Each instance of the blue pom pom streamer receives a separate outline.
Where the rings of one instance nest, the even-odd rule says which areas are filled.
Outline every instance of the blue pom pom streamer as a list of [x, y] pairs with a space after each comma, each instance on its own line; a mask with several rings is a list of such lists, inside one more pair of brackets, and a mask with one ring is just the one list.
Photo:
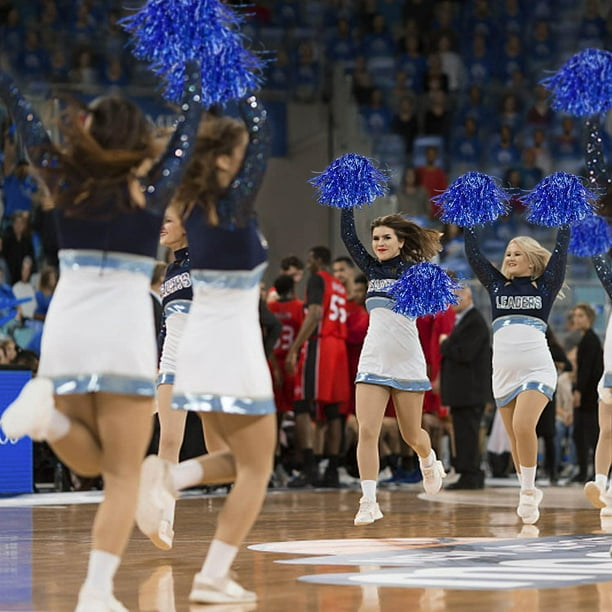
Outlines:
[[17, 306], [27, 302], [32, 301], [32, 297], [18, 299], [8, 298], [0, 298], [0, 327], [1, 327], [12, 320], [18, 315]]
[[590, 257], [608, 252], [612, 246], [612, 234], [607, 220], [599, 215], [594, 214], [586, 217], [581, 221], [571, 226], [571, 234], [568, 252], [581, 257]]
[[456, 292], [461, 286], [444, 271], [439, 265], [427, 262], [423, 262], [410, 267], [388, 290], [389, 295], [395, 299], [393, 311], [408, 317], [417, 317], [436, 313], [447, 309], [450, 304], [455, 304], [459, 301]]
[[558, 172], [542, 179], [531, 192], [520, 198], [523, 203], [528, 209], [526, 217], [527, 221], [538, 225], [550, 227], [558, 227], [564, 225], [570, 225], [581, 221], [584, 217], [593, 213], [596, 197], [595, 193], [584, 186], [580, 178], [574, 175], [562, 172]]
[[336, 208], [345, 209], [371, 204], [377, 197], [384, 196], [387, 192], [388, 176], [374, 165], [368, 158], [357, 154], [350, 153], [341, 156], [332, 162], [319, 176], [308, 179], [318, 192], [317, 202], [321, 204]]
[[442, 209], [441, 221], [454, 224], [463, 227], [469, 227], [491, 222], [508, 212], [508, 195], [495, 182], [490, 176], [476, 172], [469, 172], [454, 180], [444, 193], [432, 198]]
[[245, 40], [239, 30], [243, 19], [229, 7], [218, 0], [149, 0], [137, 13], [119, 21], [122, 27], [131, 34], [132, 51], [135, 57], [149, 64], [152, 71], [165, 83], [164, 98], [177, 103], [181, 99], [185, 77], [185, 64], [190, 61], [197, 61], [201, 64], [203, 88], [202, 93], [204, 106], [208, 106], [244, 97], [248, 92], [259, 88], [264, 61], [246, 49]]
[[555, 74], [542, 80], [542, 84], [552, 92], [552, 108], [577, 116], [588, 116], [605, 112], [612, 108], [612, 53], [601, 49], [586, 49], [571, 57]]

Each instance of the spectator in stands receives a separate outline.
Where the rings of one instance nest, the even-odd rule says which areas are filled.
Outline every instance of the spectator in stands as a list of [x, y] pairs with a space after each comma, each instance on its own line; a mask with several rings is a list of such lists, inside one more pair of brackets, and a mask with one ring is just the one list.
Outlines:
[[545, 176], [551, 174], [553, 170], [553, 163], [547, 141], [547, 133], [544, 128], [538, 127], [533, 130], [531, 147], [533, 150], [535, 157], [535, 162], [538, 167], [541, 168]]
[[11, 224], [5, 231], [3, 237], [3, 253], [8, 266], [9, 278], [5, 281], [11, 283], [15, 280], [20, 278], [23, 259], [28, 255], [33, 261], [35, 258], [34, 248], [29, 225], [29, 216], [27, 212], [21, 211], [15, 211], [11, 217]]
[[44, 81], [49, 70], [48, 53], [41, 47], [37, 30], [30, 26], [25, 33], [25, 42], [22, 51], [17, 55], [16, 62], [16, 68], [20, 78], [26, 81]]
[[95, 20], [91, 14], [88, 3], [83, 2], [76, 5], [76, 16], [70, 30], [70, 37], [73, 45], [84, 46], [95, 44], [96, 33], [96, 25]]
[[519, 0], [505, 0], [499, 10], [499, 20], [506, 34], [507, 33], [512, 33], [522, 35], [526, 24], [526, 16], [522, 8]]
[[370, 135], [376, 135], [388, 133], [390, 130], [392, 117], [389, 109], [384, 102], [384, 96], [381, 89], [376, 88], [372, 91], [369, 104], [361, 108], [361, 114], [364, 120], [366, 129]]
[[480, 166], [482, 158], [482, 150], [481, 139], [478, 133], [478, 125], [476, 120], [471, 116], [466, 116], [460, 133], [453, 139], [452, 156], [453, 174], [458, 176], [468, 171], [477, 171]]
[[512, 92], [508, 92], [502, 98], [499, 110], [499, 125], [505, 125], [509, 127], [514, 134], [518, 134], [522, 128], [523, 122], [523, 116], [519, 98]]
[[471, 13], [468, 17], [467, 31], [468, 35], [475, 35], [479, 34], [484, 35], [486, 39], [492, 43], [497, 39], [498, 31], [496, 20], [492, 12], [491, 3], [487, 0], [473, 0]]
[[291, 65], [289, 55], [285, 49], [280, 48], [276, 52], [276, 60], [267, 64], [266, 88], [272, 91], [277, 92], [288, 93], [292, 87], [292, 77], [293, 69]]
[[362, 45], [361, 52], [367, 59], [386, 57], [393, 57], [395, 50], [395, 43], [388, 29], [384, 16], [379, 13], [375, 13], [372, 19], [371, 31], [365, 35]]
[[400, 51], [396, 59], [396, 68], [406, 74], [407, 82], [407, 86], [416, 93], [421, 93], [423, 89], [424, 77], [427, 70], [427, 63], [426, 59], [421, 52], [420, 43], [418, 35], [414, 33], [407, 33], [401, 42]]
[[395, 72], [394, 77], [394, 84], [387, 94], [388, 105], [393, 114], [397, 114], [399, 111], [401, 100], [405, 97], [414, 97], [414, 91], [409, 86], [407, 76], [405, 72], [401, 70]]
[[427, 58], [427, 70], [424, 75], [423, 82], [423, 90], [425, 94], [435, 90], [441, 90], [445, 92], [449, 92], [449, 80], [448, 75], [443, 72], [442, 61], [440, 54], [436, 53], [430, 53]]
[[8, 11], [6, 21], [2, 27], [0, 41], [2, 50], [11, 66], [16, 66], [18, 56], [22, 48], [25, 37], [24, 35], [25, 29], [20, 16], [19, 10], [14, 6]]
[[314, 40], [306, 39], [299, 43], [297, 51], [297, 60], [294, 75], [294, 88], [293, 86], [294, 99], [299, 102], [314, 102], [319, 99], [321, 92], [321, 84], [320, 65], [315, 55], [315, 49]]
[[38, 189], [38, 183], [32, 175], [29, 162], [25, 159], [19, 159], [12, 170], [5, 177], [3, 186], [4, 198], [4, 220], [3, 225], [18, 211], [22, 211], [29, 214], [32, 212]]
[[494, 61], [491, 53], [487, 47], [487, 38], [481, 34], [475, 34], [472, 39], [471, 50], [466, 61], [466, 78], [471, 85], [485, 86], [489, 86], [494, 75]]
[[352, 64], [357, 54], [357, 47], [351, 31], [349, 21], [345, 18], [339, 17], [336, 23], [336, 30], [330, 41], [328, 42], [326, 55], [328, 60], [335, 62], [342, 61], [348, 64]]
[[424, 113], [423, 122], [423, 135], [433, 135], [442, 137], [445, 145], [449, 143], [450, 139], [451, 119], [451, 114], [448, 107], [448, 103], [447, 94], [441, 90], [431, 90], [427, 98], [427, 105]]
[[419, 32], [427, 32], [430, 28], [435, 16], [435, 3], [432, 3], [428, 0], [405, 0], [403, 14], [404, 18], [404, 22], [409, 19], [413, 19]]
[[34, 318], [38, 320], [44, 321], [56, 287], [58, 279], [57, 271], [54, 267], [48, 266], [42, 270], [40, 277], [38, 289], [35, 294], [36, 306], [34, 314]]
[[413, 150], [414, 141], [419, 131], [418, 117], [416, 113], [414, 96], [407, 95], [401, 98], [398, 111], [393, 117], [391, 123], [391, 131], [401, 136], [404, 142], [406, 155], [411, 157]]
[[75, 49], [72, 68], [69, 73], [70, 80], [73, 84], [82, 85], [96, 85], [99, 81], [98, 72], [94, 64], [94, 59], [92, 49], [88, 46], [82, 46]]
[[579, 165], [582, 163], [582, 150], [580, 138], [576, 130], [574, 119], [568, 115], [564, 115], [561, 120], [561, 132], [554, 136], [552, 146], [553, 156], [557, 161], [566, 162], [574, 162]]
[[523, 149], [521, 157], [521, 164], [519, 168], [519, 171], [521, 175], [521, 183], [524, 189], [529, 190], [533, 189], [544, 177], [544, 173], [542, 169], [536, 165], [536, 153], [532, 147], [527, 147]]
[[522, 47], [521, 38], [516, 34], [512, 33], [508, 33], [505, 38], [505, 42], [501, 51], [497, 71], [498, 77], [502, 85], [509, 86], [512, 81], [512, 75], [517, 70], [525, 75], [525, 61]]
[[538, 78], [542, 75], [542, 71], [552, 66], [556, 66], [556, 59], [557, 53], [555, 41], [551, 35], [550, 24], [545, 20], [537, 20], [530, 29], [532, 33], [531, 38], [528, 43], [527, 59], [527, 63], [529, 74], [534, 78]]
[[124, 87], [130, 83], [129, 75], [125, 71], [121, 58], [112, 56], [104, 61], [104, 68], [101, 75], [101, 84], [108, 88], [120, 88]]
[[[441, 167], [440, 154], [438, 147], [434, 146], [427, 146], [425, 153], [425, 164], [416, 168], [416, 174], [419, 184], [423, 185], [431, 198], [442, 193], [448, 186], [448, 178], [444, 169]], [[434, 203], [430, 201], [430, 217], [434, 219], [437, 215], [437, 209]]]
[[420, 184], [417, 173], [414, 167], [407, 167], [404, 171], [400, 185], [396, 195], [397, 199], [397, 212], [412, 217], [416, 217], [426, 221], [430, 215], [429, 194], [427, 190]]
[[460, 55], [455, 50], [453, 44], [453, 40], [449, 34], [445, 33], [439, 36], [436, 47], [441, 59], [442, 67], [442, 72], [448, 76], [448, 88], [450, 93], [455, 93], [463, 89], [466, 79], [465, 67]]
[[534, 89], [534, 102], [527, 111], [526, 116], [526, 120], [527, 124], [540, 126], [545, 128], [551, 126], [556, 116], [550, 106], [548, 90], [542, 85], [538, 84]]
[[296, 0], [283, 0], [280, 2], [276, 3], [275, 9], [273, 13], [275, 23], [285, 29], [289, 29], [297, 27], [300, 23], [299, 5]]
[[352, 73], [352, 77], [353, 81], [352, 86], [352, 90], [353, 96], [358, 106], [365, 106], [370, 102], [374, 88], [372, 77], [367, 68], [366, 58], [362, 55], [358, 55], [355, 60], [355, 64]]
[[54, 84], [61, 84], [69, 82], [69, 74], [70, 68], [65, 48], [61, 45], [55, 45], [52, 49], [48, 77], [50, 82]]
[[33, 269], [33, 262], [30, 256], [23, 257], [20, 280], [13, 284], [12, 288], [16, 298], [21, 299], [29, 298], [31, 300], [22, 304], [19, 307], [21, 311], [22, 318], [30, 319], [33, 318], [36, 305], [35, 290], [31, 280]]
[[586, 0], [584, 4], [584, 12], [580, 22], [580, 26], [578, 36], [578, 44], [580, 48], [593, 47], [601, 47], [606, 39], [607, 30], [605, 21], [599, 12], [599, 3], [595, 0]]
[[511, 128], [507, 125], [501, 125], [499, 132], [493, 140], [493, 143], [489, 151], [487, 163], [489, 169], [489, 173], [494, 174], [501, 175], [512, 166], [518, 165], [520, 158], [518, 149], [514, 146], [514, 136]]

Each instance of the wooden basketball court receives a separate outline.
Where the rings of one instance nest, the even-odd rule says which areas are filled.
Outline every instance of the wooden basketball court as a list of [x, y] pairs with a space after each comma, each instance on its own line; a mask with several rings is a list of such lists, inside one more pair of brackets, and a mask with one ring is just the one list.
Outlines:
[[[114, 583], [117, 596], [130, 610], [172, 612], [260, 610], [265, 612], [432, 611], [507, 611], [612, 610], [612, 560], [607, 552], [612, 541], [612, 526], [602, 525], [598, 511], [591, 508], [578, 486], [544, 488], [542, 515], [536, 528], [523, 529], [514, 512], [519, 489], [508, 487], [489, 487], [482, 491], [444, 491], [435, 498], [427, 498], [417, 484], [408, 488], [380, 491], [379, 500], [385, 518], [370, 526], [357, 528], [352, 525], [360, 493], [356, 489], [304, 491], [271, 490], [247, 545], [259, 548], [242, 548], [234, 568], [242, 585], [258, 593], [258, 605], [189, 606], [188, 599], [193, 574], [199, 570], [215, 526], [216, 515], [223, 502], [223, 493], [205, 495], [191, 492], [177, 504], [175, 547], [168, 553], [158, 550], [136, 529]], [[0, 499], [0, 611], [26, 610], [60, 612], [74, 610], [78, 590], [85, 576], [92, 520], [101, 492], [34, 495]], [[321, 584], [329, 578], [335, 584]]]

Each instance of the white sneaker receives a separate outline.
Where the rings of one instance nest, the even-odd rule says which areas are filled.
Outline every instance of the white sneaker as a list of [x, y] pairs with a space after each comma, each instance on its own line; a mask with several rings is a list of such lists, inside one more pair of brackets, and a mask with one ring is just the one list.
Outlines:
[[168, 543], [167, 532], [163, 531], [162, 525], [167, 507], [176, 499], [177, 493], [174, 489], [170, 472], [172, 465], [169, 461], [164, 460], [156, 455], [149, 455], [144, 461], [141, 468], [139, 492], [136, 514], [136, 523], [140, 530], [161, 550], [169, 550], [173, 542]]
[[384, 517], [379, 507], [379, 505], [376, 501], [365, 499], [367, 498], [362, 497], [359, 502], [359, 509], [355, 517], [354, 522], [354, 526], [361, 526], [370, 524]]
[[42, 377], [35, 377], [24, 386], [19, 395], [8, 407], [4, 412], [0, 421], [0, 425], [7, 436], [13, 439], [17, 439], [27, 436], [38, 442], [45, 439], [49, 423], [54, 407], [54, 386], [50, 379]]
[[588, 481], [584, 486], [584, 493], [587, 498], [595, 508], [601, 509], [605, 507], [606, 505], [602, 498], [605, 493], [605, 487], [601, 487], [594, 481]]
[[77, 606], [74, 612], [129, 612], [127, 608], [120, 603], [112, 594], [104, 594], [91, 587], [84, 585], [80, 591]]
[[257, 601], [256, 593], [245, 589], [228, 576], [217, 578], [209, 578], [199, 573], [195, 575], [191, 592], [189, 596], [189, 601], [195, 603], [209, 603], [213, 604], [234, 603], [249, 603]]
[[164, 543], [165, 547], [163, 550], [170, 550], [173, 545], [174, 532], [172, 523], [165, 519], [160, 522], [158, 533], [158, 537], [161, 542]]
[[442, 480], [447, 476], [442, 463], [440, 460], [435, 460], [432, 466], [428, 468], [421, 466], [421, 470], [423, 477], [423, 486], [426, 493], [430, 495], [434, 495], [439, 492], [442, 486]]
[[608, 492], [602, 492], [600, 499], [603, 504], [600, 511], [600, 516], [603, 518], [612, 519], [612, 497]]
[[379, 473], [377, 477], [377, 482], [380, 483], [389, 480], [393, 478], [393, 473], [390, 467], [388, 466], [381, 471]]
[[534, 489], [530, 490], [520, 491], [519, 504], [516, 511], [518, 516], [522, 519], [524, 524], [534, 524], [538, 520], [540, 515], [539, 510], [539, 505], [542, 501], [543, 495], [542, 491], [538, 489]]

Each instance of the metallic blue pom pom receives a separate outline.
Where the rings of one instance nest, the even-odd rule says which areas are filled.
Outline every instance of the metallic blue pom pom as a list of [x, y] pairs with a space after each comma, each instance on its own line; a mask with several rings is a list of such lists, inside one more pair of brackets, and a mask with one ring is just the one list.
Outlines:
[[373, 165], [368, 158], [357, 154], [349, 153], [336, 159], [318, 176], [308, 180], [318, 191], [317, 201], [321, 204], [337, 208], [347, 208], [360, 207], [366, 204], [370, 204], [378, 197], [383, 196], [387, 193], [388, 175]]
[[520, 198], [528, 210], [526, 218], [530, 223], [550, 227], [556, 227], [573, 224], [592, 214], [596, 197], [595, 193], [584, 186], [580, 178], [574, 175], [562, 172], [558, 172], [542, 179], [531, 192]]
[[423, 262], [410, 267], [388, 290], [389, 295], [396, 299], [392, 310], [407, 317], [417, 317], [435, 313], [446, 310], [450, 304], [455, 304], [459, 301], [456, 292], [461, 286], [445, 272], [443, 268], [434, 263]]
[[469, 172], [454, 180], [444, 193], [432, 198], [442, 209], [443, 213], [441, 217], [442, 222], [451, 223], [463, 227], [469, 227], [491, 222], [508, 212], [508, 196], [495, 182], [490, 176], [476, 172]]
[[264, 62], [245, 48], [246, 40], [239, 30], [243, 19], [229, 7], [218, 0], [149, 0], [137, 13], [121, 20], [122, 27], [131, 34], [132, 51], [135, 57], [148, 63], [152, 71], [165, 83], [164, 98], [177, 103], [181, 99], [185, 77], [185, 64], [191, 60], [198, 61], [202, 68], [202, 103], [207, 106], [243, 97], [247, 92], [258, 89], [261, 83], [261, 72]]
[[569, 252], [575, 255], [583, 257], [590, 257], [608, 252], [612, 246], [612, 232], [606, 219], [598, 215], [594, 214], [585, 217], [582, 221], [572, 225], [569, 247]]
[[577, 116], [588, 116], [605, 112], [612, 108], [612, 53], [601, 49], [586, 49], [571, 57], [555, 74], [542, 80], [542, 84], [552, 92], [552, 108]]

